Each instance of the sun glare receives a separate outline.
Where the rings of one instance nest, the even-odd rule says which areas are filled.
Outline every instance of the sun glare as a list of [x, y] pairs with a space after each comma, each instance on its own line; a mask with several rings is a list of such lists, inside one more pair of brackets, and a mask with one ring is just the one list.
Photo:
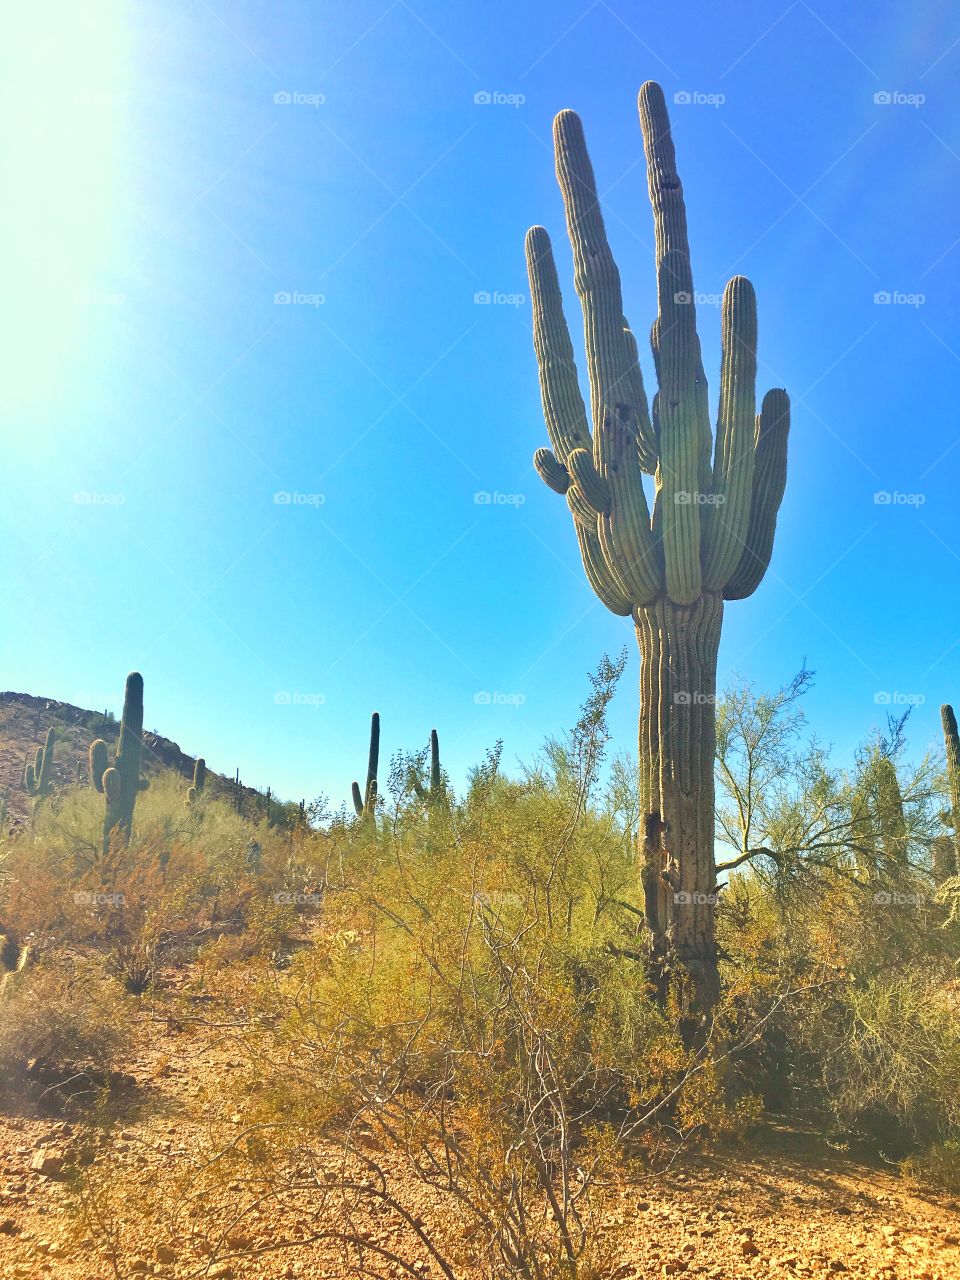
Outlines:
[[6, 257], [7, 287], [3, 290], [5, 372], [2, 393], [8, 409], [20, 412], [52, 405], [72, 355], [83, 357], [82, 331], [90, 318], [90, 308], [116, 300], [117, 290], [110, 263], [119, 169], [129, 96], [126, 29], [129, 10], [122, 0], [93, 0], [81, 5], [71, 0], [35, 0], [12, 13], [5, 27], [4, 86], [7, 150], [4, 200], [0, 206], [0, 227]]

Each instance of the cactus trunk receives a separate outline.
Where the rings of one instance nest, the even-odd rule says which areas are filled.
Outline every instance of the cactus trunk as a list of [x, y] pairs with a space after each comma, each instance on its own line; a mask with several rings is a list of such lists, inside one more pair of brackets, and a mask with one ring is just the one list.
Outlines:
[[688, 978], [688, 988], [681, 993], [681, 1006], [694, 1018], [710, 1013], [719, 992], [715, 930], [716, 877], [714, 852], [715, 808], [713, 765], [716, 747], [716, 675], [723, 606], [719, 595], [704, 595], [690, 607], [664, 601], [636, 610], [637, 635], [641, 656], [640, 729], [641, 793], [646, 821], [643, 874], [646, 913], [652, 937], [653, 983], [664, 994], [669, 953], [675, 953]]
[[89, 757], [93, 783], [97, 791], [104, 793], [105, 811], [103, 834], [103, 852], [109, 852], [111, 840], [116, 832], [123, 843], [129, 841], [132, 831], [134, 810], [137, 794], [147, 786], [146, 780], [141, 778], [143, 711], [143, 678], [138, 672], [131, 672], [126, 679], [122, 719], [113, 765], [100, 771], [107, 758], [106, 744], [98, 739], [91, 745]]

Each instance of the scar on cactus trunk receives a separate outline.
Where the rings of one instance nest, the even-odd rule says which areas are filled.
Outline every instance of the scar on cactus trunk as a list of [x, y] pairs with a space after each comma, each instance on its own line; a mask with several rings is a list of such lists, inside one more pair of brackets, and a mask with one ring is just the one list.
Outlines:
[[[720, 989], [715, 931], [714, 782], [716, 669], [724, 600], [745, 598], [755, 590], [768, 567], [785, 482], [789, 403], [784, 391], [769, 391], [756, 415], [756, 300], [750, 281], [734, 276], [723, 294], [719, 409], [715, 432], [711, 432], [705, 375], [702, 367], [683, 196], [661, 87], [650, 81], [640, 90], [639, 109], [655, 228], [658, 311], [650, 339], [659, 389], [648, 404], [634, 338], [623, 311], [619, 273], [608, 243], [581, 123], [573, 111], [560, 112], [554, 125], [556, 163], [574, 261], [574, 279], [583, 314], [590, 397], [589, 417], [580, 387], [550, 239], [544, 227], [531, 228], [526, 244], [542, 402], [551, 447], [536, 450], [534, 465], [546, 485], [567, 498], [588, 582], [611, 612], [634, 620], [641, 654], [640, 779], [646, 818], [641, 870], [649, 935], [651, 985], [662, 1003], [674, 981], [687, 1035], [695, 1041], [709, 1023]], [[642, 478], [645, 472], [654, 478], [652, 516]]]

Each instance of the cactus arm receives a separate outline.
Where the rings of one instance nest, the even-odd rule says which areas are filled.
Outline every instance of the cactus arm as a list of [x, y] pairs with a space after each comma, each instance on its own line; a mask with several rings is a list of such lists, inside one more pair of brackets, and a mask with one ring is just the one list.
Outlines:
[[662, 89], [656, 82], [648, 81], [641, 88], [638, 95], [638, 108], [646, 158], [649, 196], [654, 216], [656, 265], [658, 269], [666, 254], [676, 250], [690, 257], [684, 197], [677, 167], [669, 119]]
[[744, 546], [737, 566], [724, 589], [724, 597], [729, 600], [746, 598], [755, 591], [767, 570], [772, 552], [777, 516], [785, 488], [787, 464], [787, 445], [790, 423], [790, 405], [787, 393], [779, 388], [766, 392], [756, 424], [756, 439], [750, 517]]
[[584, 449], [576, 449], [569, 454], [567, 461], [568, 471], [587, 507], [597, 515], [605, 515], [609, 513], [612, 500], [610, 486], [604, 478], [597, 470], [589, 453]]
[[[544, 417], [554, 454], [553, 462], [566, 471], [564, 464], [568, 454], [577, 448], [593, 448], [577, 376], [572, 344], [563, 314], [562, 299], [549, 236], [543, 227], [532, 227], [526, 238], [526, 252], [532, 304], [534, 348], [537, 359]], [[574, 523], [585, 571], [590, 585], [607, 608], [621, 616], [629, 616], [632, 607], [629, 597], [610, 570], [600, 549], [596, 521], [587, 511], [582, 522], [574, 510]], [[548, 450], [538, 450], [534, 460], [539, 473], [552, 488], [556, 488], [542, 468]], [[550, 474], [559, 482], [563, 478], [546, 462]], [[570, 503], [568, 475], [565, 491]]]
[[439, 742], [437, 730], [432, 728], [430, 738], [430, 756], [431, 760], [430, 783], [430, 791], [433, 796], [439, 796], [443, 790], [443, 781], [440, 761]]
[[558, 461], [556, 457], [550, 449], [541, 447], [536, 450], [534, 456], [534, 465], [541, 479], [552, 489], [560, 495], [565, 495], [571, 483], [570, 475], [566, 467]]
[[749, 524], [753, 481], [756, 423], [755, 397], [757, 325], [756, 298], [752, 284], [744, 276], [735, 276], [726, 286], [723, 298], [721, 329], [722, 352], [719, 408], [715, 441], [712, 502], [705, 507], [702, 519], [703, 561], [703, 589], [713, 591], [722, 590], [739, 563], [746, 541]]
[[692, 604], [701, 593], [700, 540], [701, 509], [697, 500], [702, 488], [704, 449], [709, 450], [709, 431], [699, 381], [700, 356], [689, 260], [685, 254], [672, 250], [663, 257], [658, 274], [660, 391], [658, 401], [660, 452], [659, 489], [657, 496], [655, 523], [663, 545], [667, 597], [676, 604]]
[[576, 287], [583, 313], [594, 433], [593, 458], [596, 469], [610, 487], [611, 497], [609, 512], [597, 525], [603, 556], [626, 596], [637, 604], [652, 601], [660, 591], [661, 577], [654, 547], [637, 446], [640, 422], [649, 423], [644, 394], [643, 407], [630, 401], [631, 387], [637, 388], [639, 370], [626, 337], [619, 274], [608, 243], [580, 118], [572, 111], [561, 111], [554, 122], [557, 175], [565, 206], [568, 230], [573, 251]]
[[352, 797], [355, 810], [358, 817], [363, 817], [364, 809], [363, 797], [358, 782], [354, 781], [352, 784]]
[[626, 345], [628, 364], [626, 380], [629, 389], [627, 398], [629, 403], [638, 405], [637, 438], [637, 456], [642, 471], [651, 474], [655, 474], [658, 461], [658, 442], [648, 406], [639, 360], [638, 343], [624, 316], [624, 340]]
[[99, 738], [91, 742], [88, 753], [88, 768], [90, 781], [98, 793], [103, 793], [102, 777], [108, 766], [108, 750], [106, 742]]

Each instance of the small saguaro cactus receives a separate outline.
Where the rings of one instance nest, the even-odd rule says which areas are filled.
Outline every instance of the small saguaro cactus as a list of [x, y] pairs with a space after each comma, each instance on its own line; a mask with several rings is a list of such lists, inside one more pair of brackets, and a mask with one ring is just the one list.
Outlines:
[[[720, 392], [712, 459], [707, 387], [700, 354], [685, 208], [661, 86], [648, 81], [639, 92], [639, 110], [654, 217], [658, 310], [650, 341], [659, 388], [648, 408], [635, 337], [624, 316], [619, 274], [607, 238], [580, 117], [565, 109], [554, 120], [556, 166], [573, 254], [575, 283], [583, 313], [591, 417], [581, 393], [549, 235], [540, 225], [527, 232], [526, 251], [543, 410], [551, 447], [538, 449], [533, 463], [544, 482], [568, 501], [588, 582], [609, 610], [634, 622], [642, 661], [640, 708], [640, 783], [645, 815], [643, 881], [653, 986], [662, 1000], [670, 970], [687, 976], [679, 992], [688, 1027], [704, 1026], [720, 993], [715, 929], [714, 784], [716, 667], [724, 602], [752, 595], [767, 569], [785, 483], [789, 404], [785, 391], [769, 390], [755, 415], [757, 317], [754, 288], [740, 275], [727, 283], [722, 305]], [[652, 517], [644, 489], [643, 473], [655, 477]]]
[[352, 797], [357, 816], [371, 820], [374, 818], [378, 787], [377, 779], [379, 759], [380, 731], [380, 713], [374, 712], [371, 719], [370, 740], [366, 781], [363, 793], [355, 780], [352, 785]]
[[101, 739], [94, 740], [89, 749], [89, 763], [91, 780], [96, 790], [105, 796], [105, 816], [103, 834], [103, 852], [109, 852], [111, 837], [117, 829], [124, 844], [131, 837], [134, 809], [137, 793], [148, 788], [148, 781], [140, 776], [143, 740], [143, 678], [138, 672], [132, 672], [127, 676], [120, 730], [113, 765], [108, 764], [108, 745]]
[[414, 791], [421, 801], [430, 804], [441, 803], [445, 797], [446, 789], [441, 767], [438, 735], [436, 729], [432, 729], [430, 736], [430, 776], [429, 787], [424, 787], [419, 778], [415, 775], [411, 779]]
[[193, 781], [191, 786], [188, 790], [188, 802], [195, 803], [203, 793], [205, 785], [206, 770], [205, 759], [200, 757], [195, 760], [193, 775]]
[[52, 788], [51, 776], [56, 735], [54, 728], [50, 727], [47, 732], [44, 745], [36, 748], [33, 760], [26, 763], [24, 773], [24, 788], [32, 795], [39, 797], [47, 796]]
[[[942, 704], [941, 715], [946, 752], [947, 776], [951, 808], [946, 818], [953, 829], [953, 862], [950, 874], [955, 875], [960, 874], [960, 736], [956, 717], [953, 708], [950, 704]], [[949, 861], [944, 852], [941, 856], [941, 863], [944, 869], [949, 869]]]

